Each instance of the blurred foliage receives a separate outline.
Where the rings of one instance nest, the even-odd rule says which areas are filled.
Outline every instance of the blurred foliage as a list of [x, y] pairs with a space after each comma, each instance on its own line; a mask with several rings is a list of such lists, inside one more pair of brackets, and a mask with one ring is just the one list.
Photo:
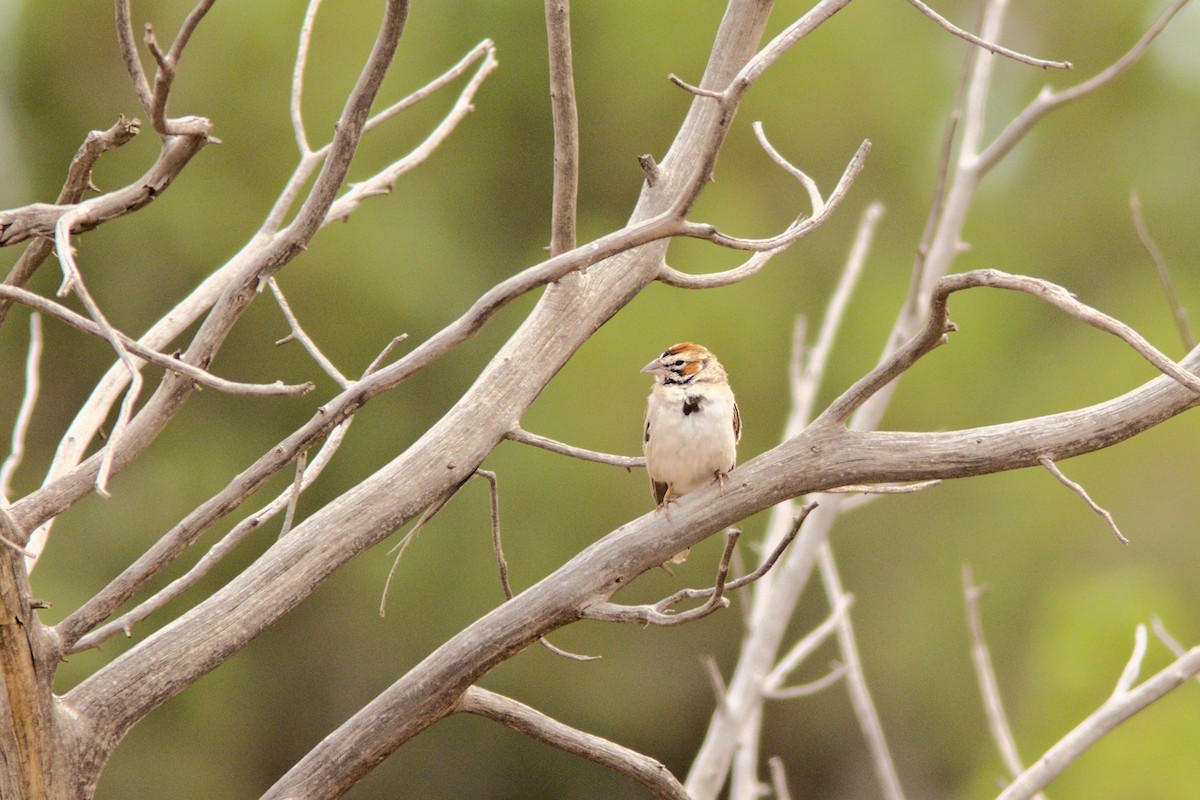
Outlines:
[[[854, 607], [867, 672], [910, 796], [993, 797], [1004, 770], [989, 741], [971, 670], [958, 571], [965, 561], [991, 589], [982, 612], [1021, 753], [1031, 760], [1107, 698], [1132, 646], [1133, 627], [1156, 613], [1185, 644], [1199, 640], [1195, 414], [1186, 414], [1126, 444], [1064, 464], [1120, 521], [1133, 544], [1119, 547], [1101, 521], [1044, 471], [1000, 474], [879, 501], [844, 519], [833, 539]], [[596, 450], [635, 453], [647, 384], [636, 368], [665, 345], [691, 338], [711, 345], [729, 369], [746, 419], [743, 459], [773, 446], [784, 426], [788, 346], [797, 313], [816, 325], [863, 208], [877, 198], [889, 209], [831, 365], [825, 399], [871, 367], [902, 300], [935, 181], [938, 149], [966, 48], [902, 2], [855, 2], [774, 67], [745, 102], [711, 184], [693, 215], [747, 236], [776, 233], [805, 205], [804, 193], [760, 152], [748, 124], [761, 118], [773, 143], [828, 190], [863, 137], [875, 143], [866, 170], [834, 219], [745, 284], [699, 294], [652, 285], [583, 347], [525, 417], [526, 428]], [[548, 239], [551, 136], [541, 3], [416, 2], [383, 98], [395, 99], [440, 73], [485, 36], [496, 40], [501, 66], [477, 96], [474, 113], [427, 164], [316, 240], [279, 278], [303, 324], [344, 372], [356, 373], [398, 332], [422, 342], [495, 282], [540, 259]], [[282, 623], [134, 729], [103, 776], [98, 796], [255, 797], [316, 742], [445, 639], [502, 599], [489, 544], [486, 485], [472, 481], [419, 537], [399, 567], [384, 620], [375, 611], [391, 559], [380, 546], [340, 571]], [[1048, 278], [1139, 329], [1170, 354], [1182, 352], [1157, 280], [1129, 222], [1128, 195], [1136, 187], [1186, 306], [1199, 308], [1197, 194], [1200, 183], [1200, 8], [1186, 9], [1141, 63], [1107, 90], [1049, 117], [983, 184], [967, 226], [960, 270], [988, 266]], [[209, 115], [223, 144], [205, 149], [158, 202], [77, 239], [87, 283], [116, 326], [139, 333], [241, 246], [263, 217], [296, 161], [286, 105], [301, 2], [217, 3], [184, 56], [171, 113]], [[93, 593], [167, 528], [310, 415], [335, 389], [297, 347], [274, 347], [287, 328], [267, 296], [238, 325], [213, 369], [242, 380], [318, 381], [309, 398], [253, 400], [204, 391], [114, 487], [113, 501], [89, 498], [63, 515], [33, 585], [55, 622]], [[1121, 344], [1023, 296], [977, 291], [953, 300], [958, 334], [905, 377], [885, 424], [896, 429], [938, 429], [987, 424], [1086, 405], [1135, 387], [1154, 373]], [[572, 9], [582, 141], [581, 241], [622, 225], [642, 183], [634, 156], [664, 153], [690, 101], [664, 75], [698, 79], [723, 7], [718, 2], [611, 0]], [[728, 674], [741, 636], [737, 609], [680, 630], [645, 630], [582, 623], [554, 636], [559, 645], [605, 658], [581, 665], [532, 647], [483, 681], [572, 724], [649, 753], [684, 775], [714, 702], [699, 657], [711, 653]], [[84, 133], [139, 111], [114, 43], [110, 2], [6, 0], [0, 15], [0, 208], [52, 198]], [[635, 793], [619, 777], [474, 718], [446, 720], [415, 740], [349, 793], [352, 798], [596, 798]], [[514, 585], [528, 586], [607, 531], [651, 506], [643, 476], [503, 443], [485, 465], [499, 474], [503, 523]], [[1046, 83], [1061, 88], [1090, 76], [1123, 53], [1159, 11], [1159, 2], [1100, 0], [1091, 4], [1014, 2], [1003, 41], [1025, 52], [1073, 61], [1069, 75], [1000, 62], [989, 117], [993, 134]], [[450, 406], [533, 305], [528, 297], [502, 312], [474, 340], [360, 412], [345, 446], [299, 508], [307, 514], [395, 457]], [[1119, 730], [1051, 787], [1061, 796], [1191, 798], [1199, 781], [1199, 688], [1191, 684]], [[764, 753], [784, 756], [796, 797], [875, 797], [873, 775], [842, 689], [768, 708]], [[112, 358], [102, 344], [48, 321], [42, 392], [17, 490], [34, 489], [72, 415]], [[312, 141], [323, 142], [375, 34], [379, 2], [329, 0], [318, 19], [303, 108]], [[418, 142], [448, 108], [460, 82], [367, 137], [350, 178], [365, 177]], [[18, 309], [0, 335], [0, 420], [11, 420], [20, 399], [27, 313]], [[710, 580], [719, 541], [700, 546], [676, 578], [650, 573], [627, 592], [646, 599]], [[95, 183], [108, 190], [136, 178], [154, 158], [157, 144], [149, 131], [97, 167]], [[264, 529], [194, 592], [134, 631], [136, 642], [249, 563], [274, 534]], [[737, 263], [741, 256], [694, 242], [674, 243], [672, 265], [702, 272]], [[137, 1], [134, 14], [168, 38], [192, 5], [186, 0]], [[62, 666], [61, 691], [127, 648], [116, 640]], [[810, 592], [793, 627], [798, 636], [825, 613], [821, 592]], [[805, 11], [807, 2], [777, 2], [770, 35]], [[979, 14], [975, 3], [944, 0], [939, 9], [968, 26]], [[52, 294], [58, 267], [48, 262], [32, 288]], [[1152, 641], [1148, 670], [1165, 664], [1164, 648]], [[829, 649], [810, 666], [815, 677], [836, 654]], [[20, 252], [0, 252], [5, 272]]]

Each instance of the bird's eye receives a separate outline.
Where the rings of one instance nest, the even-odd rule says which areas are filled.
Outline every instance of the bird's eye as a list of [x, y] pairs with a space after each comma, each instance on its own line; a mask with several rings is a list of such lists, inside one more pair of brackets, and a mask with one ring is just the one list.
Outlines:
[[672, 366], [677, 367], [678, 367], [682, 366], [685, 362], [684, 360], [680, 359], [673, 362]]

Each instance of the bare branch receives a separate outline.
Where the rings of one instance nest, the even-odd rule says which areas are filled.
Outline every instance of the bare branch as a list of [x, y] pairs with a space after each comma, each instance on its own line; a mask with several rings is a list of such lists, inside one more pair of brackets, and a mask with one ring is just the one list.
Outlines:
[[1065, 61], [1055, 61], [1036, 58], [1023, 54], [982, 38], [956, 26], [929, 6], [919, 0], [908, 0], [909, 3], [919, 10], [922, 14], [938, 23], [941, 27], [954, 35], [963, 39], [994, 54], [1001, 55], [1018, 62], [1045, 69], [1072, 69], [1072, 63]]
[[732, 528], [727, 534], [726, 545], [719, 563], [715, 585], [709, 593], [707, 603], [684, 612], [672, 613], [667, 610], [674, 604], [675, 595], [654, 605], [629, 606], [606, 602], [590, 605], [582, 609], [581, 617], [594, 620], [649, 625], [671, 626], [684, 624], [703, 618], [720, 609], [727, 608], [730, 602], [724, 595], [731, 556], [740, 532]]
[[1130, 657], [1114, 689], [1111, 699], [1119, 699], [1126, 694], [1135, 684], [1140, 673], [1142, 664], [1147, 648], [1147, 632], [1144, 624], [1139, 624], [1135, 630], [1135, 645]]
[[674, 776], [658, 761], [602, 738], [570, 727], [519, 702], [476, 686], [470, 686], [463, 694], [455, 710], [485, 717], [526, 735], [540, 742], [589, 760], [616, 771], [641, 785], [658, 798], [665, 800], [688, 800], [688, 796]]
[[817, 679], [804, 684], [780, 688], [764, 693], [764, 697], [771, 700], [780, 701], [808, 697], [824, 691], [844, 678], [850, 670], [845, 664], [834, 663], [827, 674]]
[[[979, 686], [989, 730], [1006, 767], [1014, 779], [1024, 770], [1003, 704], [982, 624], [979, 601], [986, 590], [974, 584], [972, 569], [965, 563], [962, 569], [963, 588], [967, 623], [971, 641], [971, 657]], [[1036, 800], [1046, 800], [1039, 793]]]
[[304, 475], [307, 462], [307, 451], [302, 451], [296, 459], [295, 475], [289, 495], [285, 516], [278, 538], [286, 536], [291, 530], [300, 495], [304, 485]]
[[1200, 673], [1200, 646], [1188, 651], [1171, 664], [1141, 684], [1126, 691], [1118, 692], [1052, 747], [1000, 794], [997, 800], [1024, 800], [1033, 796], [1057, 777], [1089, 748], [1127, 719]]
[[145, 36], [146, 42], [158, 65], [152, 88], [150, 113], [155, 130], [163, 136], [192, 135], [197, 131], [193, 119], [167, 119], [166, 108], [180, 58], [194, 31], [216, 0], [200, 0], [185, 19], [168, 52], [164, 53], [157, 46], [151, 26], [147, 23]]
[[[863, 167], [871, 146], [869, 141], [864, 141], [848, 164], [840, 180], [826, 201], [820, 213], [808, 218], [798, 219], [783, 232], [775, 236], [763, 239], [752, 239], [729, 236], [710, 224], [686, 221], [680, 224], [678, 235], [707, 240], [725, 248], [764, 252], [784, 249], [825, 222], [841, 201]], [[713, 286], [726, 285], [749, 276], [744, 267], [734, 270], [705, 276], [707, 285], [703, 287], [689, 285], [684, 288], [707, 288]], [[695, 276], [687, 276], [664, 270], [665, 277], [660, 276], [661, 280], [672, 285], [695, 284]]]
[[130, 0], [116, 0], [115, 7], [117, 33], [123, 60], [132, 82], [134, 91], [147, 114], [152, 113], [153, 102], [148, 81], [138, 52], [130, 10]]
[[[73, 158], [56, 202], [60, 205], [77, 203], [91, 184], [92, 169], [100, 156], [129, 142], [140, 130], [140, 123], [137, 119], [129, 120], [122, 115], [112, 127], [104, 131], [93, 130], [89, 132]], [[5, 279], [5, 284], [17, 287], [23, 287], [53, 250], [53, 240], [48, 237], [36, 237], [29, 244]], [[3, 297], [0, 301], [0, 325], [2, 325], [11, 306], [11, 300]]]
[[768, 765], [771, 776], [771, 783], [774, 794], [775, 800], [791, 800], [791, 795], [788, 788], [786, 775], [782, 759], [777, 756], [773, 756], [768, 761]]
[[837, 284], [828, 302], [815, 343], [809, 351], [804, 349], [802, 336], [796, 340], [793, 347], [794, 361], [792, 371], [792, 417], [789, 421], [789, 430], [799, 431], [811, 420], [817, 395], [824, 379], [825, 372], [837, 335], [841, 328], [849, 302], [857, 286], [873, 242], [875, 231], [884, 211], [882, 204], [874, 201], [866, 208], [861, 217], [850, 252]]
[[1200, 379], [1160, 352], [1129, 326], [1079, 301], [1064, 288], [1044, 280], [1005, 273], [997, 270], [985, 269], [943, 277], [935, 284], [928, 320], [923, 330], [870, 373], [861, 379], [830, 405], [813, 424], [830, 424], [843, 422], [873, 394], [896, 378], [920, 358], [944, 342], [955, 327], [948, 318], [947, 303], [949, 295], [957, 291], [979, 287], [999, 288], [1023, 292], [1046, 302], [1090, 325], [1122, 339], [1156, 368], [1192, 391], [1200, 393]]
[[[305, 394], [313, 388], [312, 383], [294, 384], [285, 384], [279, 381], [268, 384], [243, 383], [224, 379], [180, 360], [176, 357], [162, 353], [145, 346], [122, 332], [112, 329], [124, 348], [131, 354], [172, 372], [188, 377], [200, 384], [229, 394], [265, 396], [297, 396]], [[27, 290], [0, 284], [0, 298], [6, 298], [47, 314], [87, 334], [102, 339], [106, 339], [105, 331], [96, 323], [59, 304]]]
[[289, 107], [294, 136], [301, 156], [305, 157], [312, 153], [303, 120], [302, 103], [304, 73], [310, 49], [313, 26], [322, 0], [310, 0], [307, 6], [300, 33], [294, 63]]
[[24, 456], [26, 436], [39, 393], [40, 383], [40, 361], [42, 350], [41, 316], [35, 312], [30, 315], [30, 333], [25, 370], [25, 388], [13, 426], [10, 451], [8, 455], [0, 466], [0, 507], [8, 508], [12, 492], [12, 479]]
[[[767, 574], [797, 535], [809, 513], [818, 506], [814, 502], [805, 506], [793, 518], [790, 529], [756, 569], [750, 573], [727, 583], [723, 588], [727, 591], [734, 591], [757, 581]], [[664, 612], [683, 600], [710, 598], [716, 591], [716, 586], [703, 589], [682, 589], [657, 603], [654, 607], [658, 612]]]
[[1196, 347], [1196, 340], [1188, 322], [1187, 310], [1183, 307], [1175, 290], [1168, 267], [1157, 245], [1151, 236], [1145, 223], [1140, 200], [1136, 192], [1131, 192], [1130, 197], [1131, 217], [1138, 237], [1154, 264], [1161, 284], [1164, 290], [1184, 346], [1188, 351]]
[[196, 129], [192, 135], [167, 137], [158, 158], [148, 171], [137, 180], [122, 188], [81, 202], [57, 204], [38, 203], [0, 212], [0, 246], [8, 246], [30, 238], [55, 238], [58, 221], [71, 213], [70, 233], [75, 234], [93, 229], [106, 222], [133, 212], [147, 205], [163, 193], [197, 152], [209, 141], [210, 122], [198, 117], [189, 119]]
[[117, 446], [125, 444], [122, 440], [143, 384], [139, 366], [133, 359], [115, 329], [111, 326], [85, 286], [75, 261], [73, 248], [70, 242], [70, 226], [73, 215], [77, 212], [72, 211], [60, 218], [56, 226], [55, 237], [56, 248], [63, 273], [63, 281], [58, 291], [60, 297], [74, 291], [125, 367], [130, 377], [129, 385], [103, 451], [94, 482], [96, 490], [101, 496], [108, 497], [107, 484]]
[[[881, 722], [869, 691], [857, 646], [852, 623], [848, 614], [843, 613], [836, 622], [837, 639], [845, 666], [845, 679], [851, 702], [865, 739], [882, 793], [889, 800], [903, 800], [904, 795], [896, 768], [888, 747]], [[826, 539], [817, 547], [817, 562], [830, 605], [836, 610], [847, 596], [840, 579], [829, 543]]]
[[1033, 127], [1046, 114], [1083, 97], [1103, 87], [1121, 75], [1137, 62], [1155, 38], [1164, 30], [1176, 13], [1185, 6], [1189, 0], [1173, 0], [1138, 41], [1114, 63], [1093, 77], [1067, 89], [1056, 92], [1047, 87], [1014, 119], [979, 156], [975, 169], [982, 176], [998, 163]]
[[777, 691], [790, 677], [793, 671], [819, 648], [835, 632], [854, 601], [853, 595], [845, 594], [839, 598], [826, 619], [797, 642], [788, 651], [775, 665], [763, 680], [764, 694], [769, 695]]
[[[264, 507], [241, 521], [214, 545], [184, 574], [122, 616], [82, 636], [105, 616], [92, 610], [93, 605], [103, 608], [110, 605], [103, 600], [103, 592], [95, 596], [54, 629], [62, 636], [68, 654], [77, 653], [100, 645], [119, 634], [131, 636], [133, 627], [199, 582], [218, 563], [250, 535], [279, 513], [292, 507], [292, 498], [298, 494], [295, 483], [288, 490], [280, 494]], [[301, 472], [300, 492], [315, 482], [342, 443], [352, 421], [352, 416], [334, 429], [312, 462]], [[159, 566], [164, 566], [174, 555], [162, 554], [164, 560]], [[150, 573], [141, 583], [149, 581]]]
[[1078, 495], [1091, 509], [1104, 518], [1115, 535], [1122, 544], [1128, 544], [1129, 541], [1120, 530], [1110, 512], [1095, 503], [1082, 485], [1068, 478], [1057, 466], [1049, 456], [1042, 456], [1037, 460], [1062, 483]]
[[573, 249], [576, 245], [576, 212], [579, 160], [579, 136], [572, 61], [569, 7], [569, 0], [545, 0], [544, 7], [547, 31], [549, 57], [550, 91], [554, 132], [554, 172], [550, 253], [554, 255]]
[[645, 467], [645, 458], [623, 456], [597, 452], [569, 445], [550, 438], [528, 432], [518, 426], [507, 433], [506, 438], [519, 443], [541, 448], [558, 454], [598, 463], [621, 467], [628, 469]]
[[[407, 155], [367, 180], [356, 183], [331, 205], [322, 226], [348, 218], [366, 198], [388, 193], [401, 176], [424, 162], [444, 142], [457, 126], [473, 109], [472, 100], [484, 81], [498, 65], [493, 47], [489, 46], [484, 50], [486, 56], [474, 75], [461, 92], [454, 106], [423, 142]], [[321, 157], [326, 152], [324, 147], [315, 153], [313, 157]], [[439, 84], [446, 75], [429, 85]], [[451, 74], [459, 67], [455, 66], [447, 75]], [[468, 58], [481, 48], [477, 47]], [[377, 119], [387, 112], [381, 112]], [[415, 93], [409, 97], [419, 96]]]

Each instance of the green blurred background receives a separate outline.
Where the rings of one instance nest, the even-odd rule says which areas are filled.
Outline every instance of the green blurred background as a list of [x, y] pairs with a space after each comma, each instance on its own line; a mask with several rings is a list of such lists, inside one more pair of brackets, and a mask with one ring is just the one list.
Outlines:
[[[1156, 614], [1183, 643], [1199, 641], [1196, 416], [1188, 413], [1129, 443], [1064, 464], [1118, 520], [1133, 543], [1120, 547], [1099, 518], [1042, 470], [955, 482], [922, 494], [883, 499], [845, 518], [834, 535], [870, 682], [910, 797], [993, 797], [1005, 773], [988, 738], [969, 658], [959, 574], [964, 562], [991, 588], [982, 610], [1021, 754], [1030, 761], [1106, 699], [1132, 647], [1134, 626]], [[829, 371], [826, 400], [873, 365], [904, 294], [935, 180], [937, 152], [966, 48], [900, 0], [859, 0], [776, 65], [748, 97], [695, 217], [743, 235], [771, 235], [806, 205], [803, 192], [762, 154], [748, 126], [761, 119], [772, 142], [828, 191], [862, 138], [875, 143], [865, 171], [836, 217], [745, 284], [703, 293], [652, 285], [583, 347], [525, 416], [527, 429], [599, 450], [636, 454], [647, 381], [636, 370], [664, 346], [690, 338], [709, 344], [728, 367], [744, 416], [743, 460], [776, 444], [787, 412], [786, 365], [795, 315], [817, 323], [863, 207], [879, 199], [888, 209]], [[548, 235], [552, 144], [541, 2], [416, 2], [382, 98], [391, 101], [437, 75], [484, 37], [495, 40], [501, 65], [476, 98], [475, 112], [428, 163], [317, 239], [279, 278], [303, 324], [345, 373], [356, 374], [400, 331], [420, 343], [497, 281], [542, 258]], [[341, 570], [288, 618], [133, 730], [102, 777], [98, 797], [256, 797], [315, 743], [444, 640], [502, 600], [490, 547], [486, 484], [470, 482], [416, 541], [399, 567], [384, 620], [375, 611], [391, 559], [380, 546]], [[1186, 9], [1141, 63], [1109, 89], [1049, 117], [983, 184], [964, 233], [971, 247], [955, 268], [994, 267], [1056, 281], [1137, 328], [1170, 355], [1183, 354], [1161, 289], [1129, 219], [1129, 191], [1136, 189], [1187, 307], [1199, 308], [1200, 8]], [[138, 334], [237, 250], [258, 225], [296, 162], [286, 103], [303, 2], [218, 3], [195, 35], [176, 82], [171, 113], [208, 115], [224, 144], [206, 148], [158, 202], [76, 240], [89, 288], [117, 327]], [[319, 390], [302, 399], [246, 399], [204, 391], [113, 488], [113, 500], [88, 498], [63, 515], [33, 583], [53, 623], [86, 599], [173, 523], [312, 414], [336, 389], [297, 347], [273, 347], [287, 328], [267, 296], [246, 313], [213, 368], [242, 380], [316, 380]], [[1117, 341], [1019, 295], [978, 291], [954, 298], [955, 338], [906, 375], [885, 422], [890, 429], [945, 429], [1004, 421], [1096, 403], [1151, 379], [1153, 371]], [[634, 156], [664, 153], [690, 101], [664, 77], [700, 78], [722, 2], [611, 0], [572, 8], [582, 147], [580, 241], [621, 226], [643, 181]], [[558, 645], [604, 658], [580, 665], [534, 647], [496, 670], [482, 684], [658, 758], [683, 776], [714, 704], [700, 658], [711, 653], [728, 675], [741, 635], [737, 608], [678, 630], [579, 624], [555, 636]], [[113, 40], [111, 3], [94, 0], [0, 0], [0, 208], [54, 199], [70, 158], [88, 130], [140, 114]], [[477, 718], [451, 718], [417, 738], [349, 793], [351, 798], [497, 798], [641, 796], [623, 779]], [[527, 587], [604, 533], [651, 507], [644, 476], [505, 443], [484, 464], [499, 474], [505, 543], [515, 587]], [[1001, 61], [992, 95], [989, 137], [1047, 82], [1061, 88], [1090, 76], [1119, 56], [1159, 13], [1159, 2], [1013, 3], [1003, 41], [1030, 54], [1073, 61], [1074, 73], [1055, 74]], [[299, 508], [307, 514], [395, 457], [450, 406], [533, 305], [532, 296], [513, 303], [468, 344], [360, 412], [345, 445]], [[1051, 786], [1053, 797], [1193, 799], [1200, 780], [1200, 687], [1191, 684], [1123, 726]], [[769, 707], [763, 753], [783, 755], [796, 797], [876, 797], [873, 776], [842, 686], [820, 696]], [[17, 495], [35, 488], [64, 429], [111, 357], [103, 345], [47, 320], [42, 390]], [[380, 2], [328, 0], [318, 20], [304, 103], [311, 139], [323, 143], [374, 36]], [[450, 106], [461, 82], [367, 137], [350, 178], [364, 178], [417, 143]], [[5, 437], [20, 399], [28, 314], [19, 309], [0, 333], [0, 429]], [[278, 523], [257, 534], [197, 589], [134, 631], [135, 641], [233, 576], [273, 540]], [[720, 544], [703, 544], [675, 578], [648, 573], [622, 599], [649, 599], [709, 580]], [[136, 178], [157, 154], [149, 130], [96, 168], [96, 185], [109, 190]], [[671, 264], [705, 272], [739, 263], [741, 256], [693, 242], [674, 243]], [[163, 0], [133, 4], [167, 41], [192, 3]], [[117, 639], [62, 666], [63, 691], [129, 646]], [[810, 591], [793, 628], [799, 636], [826, 613], [820, 593]], [[942, 0], [938, 8], [966, 26], [978, 17], [976, 3]], [[777, 2], [771, 35], [810, 5]], [[50, 261], [32, 287], [52, 295], [59, 277]], [[1166, 649], [1152, 641], [1147, 669], [1167, 663]], [[809, 667], [819, 675], [836, 653], [828, 648]], [[0, 252], [5, 273], [21, 248]]]

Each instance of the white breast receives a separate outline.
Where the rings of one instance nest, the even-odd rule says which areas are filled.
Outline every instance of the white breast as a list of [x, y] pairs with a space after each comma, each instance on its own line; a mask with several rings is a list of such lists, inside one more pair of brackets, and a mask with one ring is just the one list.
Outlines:
[[[649, 440], [644, 444], [648, 472], [653, 481], [671, 484], [674, 497], [686, 494], [713, 481], [717, 473], [726, 473], [733, 469], [736, 461], [736, 438], [733, 424], [734, 396], [728, 385], [701, 385], [697, 387], [656, 385], [650, 396], [648, 417], [650, 428]], [[687, 414], [683, 413], [686, 405], [695, 404], [699, 406]]]

